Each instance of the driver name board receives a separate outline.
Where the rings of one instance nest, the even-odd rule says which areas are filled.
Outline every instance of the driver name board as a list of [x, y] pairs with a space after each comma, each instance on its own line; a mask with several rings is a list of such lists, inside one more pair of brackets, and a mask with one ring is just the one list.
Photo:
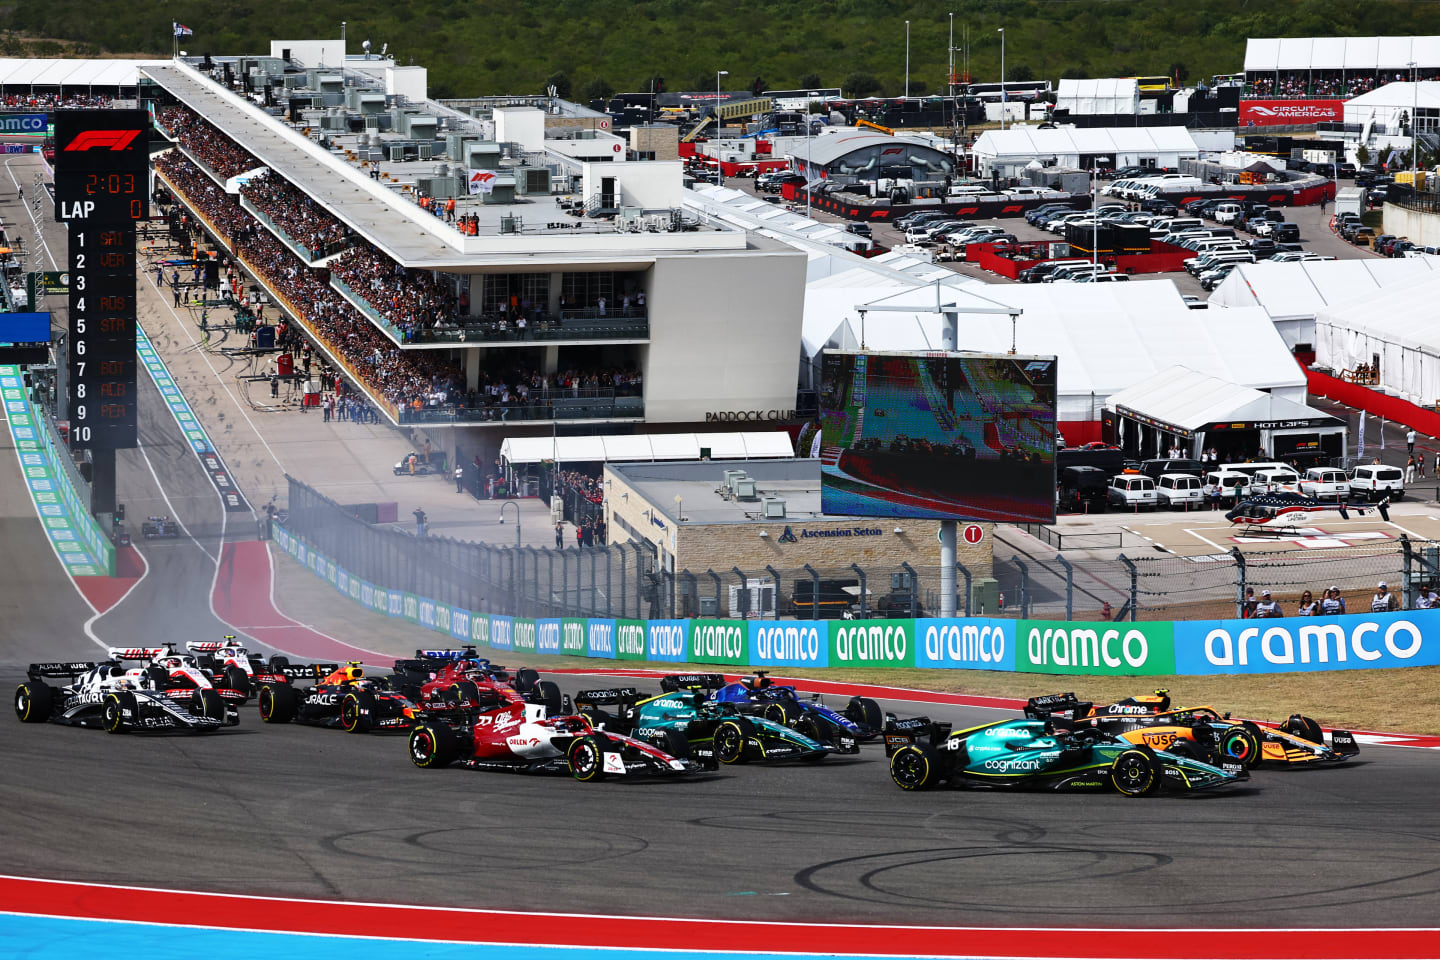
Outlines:
[[141, 110], [80, 110], [56, 112], [55, 197], [57, 218], [69, 226], [69, 329], [68, 342], [70, 442], [74, 449], [123, 449], [137, 446], [136, 281], [136, 222], [147, 217], [148, 114]]

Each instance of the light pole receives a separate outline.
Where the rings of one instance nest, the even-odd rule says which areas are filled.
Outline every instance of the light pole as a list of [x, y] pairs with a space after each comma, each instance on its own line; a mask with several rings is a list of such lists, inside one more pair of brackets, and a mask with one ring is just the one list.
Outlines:
[[910, 67], [910, 20], [905, 20], [906, 32], [906, 52], [905, 71], [904, 96], [908, 101], [909, 93]]
[[716, 77], [716, 100], [714, 105], [716, 129], [715, 161], [717, 170], [716, 179], [717, 186], [723, 186], [723, 174], [720, 164], [720, 147], [719, 142], [722, 123], [720, 113], [721, 78], [728, 75], [728, 70], [718, 70]]
[[505, 522], [505, 508], [513, 506], [516, 510], [516, 547], [521, 547], [521, 516], [517, 501], [513, 500], [506, 500], [502, 505], [499, 522], [502, 526]]
[[1002, 109], [1000, 121], [1000, 125], [1002, 132], [1005, 128], [1005, 117], [1007, 106], [1007, 99], [1005, 88], [1005, 28], [1002, 27], [998, 29], [1001, 40], [1000, 81], [1000, 89]]
[[1100, 162], [1108, 162], [1109, 158], [1097, 156], [1092, 161], [1091, 179], [1092, 183], [1092, 218], [1094, 229], [1092, 244], [1092, 264], [1098, 266], [1098, 230], [1099, 226], [1098, 211], [1098, 171]]
[[1412, 191], [1418, 190], [1418, 168], [1418, 82], [1417, 63], [1413, 61], [1406, 64], [1411, 68], [1412, 78], [1412, 108], [1410, 120], [1412, 143], [1412, 179], [1410, 184]]

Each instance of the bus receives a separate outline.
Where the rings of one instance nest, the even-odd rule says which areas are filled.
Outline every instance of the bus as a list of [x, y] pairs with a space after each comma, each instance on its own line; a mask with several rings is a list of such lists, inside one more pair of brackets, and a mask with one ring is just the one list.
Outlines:
[[[1051, 85], [1048, 81], [1008, 81], [1003, 84], [1005, 100], [1029, 102], [1045, 98], [1051, 93]], [[968, 85], [967, 94], [987, 103], [1000, 102], [1002, 98], [1002, 84], [998, 83], [973, 83]]]

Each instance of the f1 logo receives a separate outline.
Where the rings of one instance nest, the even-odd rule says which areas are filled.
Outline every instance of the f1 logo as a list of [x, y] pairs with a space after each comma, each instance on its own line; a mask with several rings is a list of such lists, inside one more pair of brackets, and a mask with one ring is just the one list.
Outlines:
[[108, 148], [112, 151], [125, 151], [141, 131], [137, 130], [117, 130], [113, 131], [86, 131], [81, 133], [64, 148], [65, 151], [87, 151], [93, 148]]

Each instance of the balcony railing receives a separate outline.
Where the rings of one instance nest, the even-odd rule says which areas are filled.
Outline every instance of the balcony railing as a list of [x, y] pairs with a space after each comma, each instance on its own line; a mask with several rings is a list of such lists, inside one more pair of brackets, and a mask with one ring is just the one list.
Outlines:
[[644, 398], [638, 393], [595, 390], [581, 392], [577, 395], [569, 393], [557, 393], [541, 398], [532, 397], [525, 403], [500, 403], [470, 407], [401, 407], [400, 424], [429, 423], [509, 423], [556, 420], [637, 419], [644, 418]]
[[331, 284], [350, 299], [353, 305], [399, 342], [407, 344], [434, 343], [539, 343], [572, 340], [643, 340], [649, 337], [648, 316], [644, 307], [632, 306], [627, 309], [609, 310], [602, 316], [597, 308], [562, 310], [558, 315], [536, 311], [527, 314], [523, 328], [517, 322], [500, 315], [457, 316], [450, 321], [407, 334], [388, 320], [362, 295], [343, 280], [332, 274]]
[[327, 257], [341, 252], [349, 247], [350, 243], [345, 240], [337, 241], [320, 248], [312, 248], [292, 237], [267, 214], [242, 193], [240, 199], [241, 205], [244, 209], [267, 227], [300, 258], [309, 264], [313, 264]]

